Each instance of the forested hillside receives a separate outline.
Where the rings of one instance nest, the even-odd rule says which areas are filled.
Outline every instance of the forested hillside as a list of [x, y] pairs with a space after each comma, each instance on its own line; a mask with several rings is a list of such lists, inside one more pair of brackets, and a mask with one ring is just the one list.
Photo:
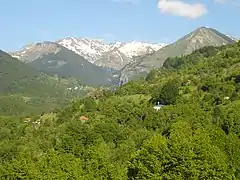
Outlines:
[[[145, 79], [141, 79], [137, 81], [131, 81], [115, 91], [109, 90], [101, 90], [93, 92], [89, 97], [74, 102], [65, 108], [50, 113], [32, 117], [1, 117], [0, 122], [0, 179], [77, 179], [81, 180], [98, 179], [118, 179], [181, 180], [212, 179], [221, 180], [240, 179], [240, 112], [240, 42], [237, 44], [218, 47], [208, 47], [195, 51], [191, 55], [175, 58], [168, 58], [161, 69], [152, 70]], [[158, 111], [152, 107], [158, 102], [164, 106]]]
[[78, 97], [85, 93], [84, 91], [75, 90], [74, 92], [67, 90], [67, 88], [72, 87], [80, 86], [81, 82], [73, 78], [62, 78], [53, 74], [51, 76], [40, 72], [12, 57], [8, 54], [0, 50], [0, 115], [13, 115], [26, 114], [37, 113], [51, 110], [65, 104], [74, 97]]

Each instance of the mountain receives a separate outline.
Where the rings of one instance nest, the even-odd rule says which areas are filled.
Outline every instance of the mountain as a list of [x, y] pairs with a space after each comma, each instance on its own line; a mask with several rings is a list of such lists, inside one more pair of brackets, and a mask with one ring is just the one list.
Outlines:
[[37, 94], [46, 92], [45, 90], [49, 88], [49, 86], [42, 84], [39, 80], [39, 78], [42, 74], [29, 66], [12, 57], [8, 54], [3, 51], [0, 50], [0, 93], [5, 93], [3, 94], [12, 93], [22, 93]]
[[70, 50], [73, 51], [86, 59], [90, 62], [93, 63], [101, 57], [102, 53], [107, 52], [108, 50], [108, 46], [102, 43], [98, 40], [85, 38], [76, 38], [70, 37], [68, 38], [67, 38], [56, 41], [56, 43], [61, 45]]
[[80, 79], [82, 84], [95, 85], [108, 85], [112, 83], [112, 73], [107, 71], [104, 69], [93, 64], [86, 60], [81, 56], [70, 50], [56, 43], [46, 41], [42, 43], [32, 44], [24, 47], [20, 50], [12, 54], [13, 57], [17, 57], [22, 61], [41, 71], [51, 73], [55, 73], [61, 76], [67, 76], [67, 77], [71, 76]]
[[[59, 107], [60, 104], [64, 103], [64, 98], [63, 100], [64, 92], [64, 87], [58, 86], [58, 80], [51, 78], [45, 74], [39, 72], [32, 68], [27, 64], [20, 61], [6, 53], [0, 50], [0, 111], [0, 115], [6, 115], [11, 114], [11, 115], [28, 113], [29, 114], [36, 112], [40, 113], [39, 112], [51, 110], [53, 108]], [[62, 99], [57, 100], [58, 97], [61, 97]]]
[[225, 35], [228, 37], [233, 40], [237, 42], [239, 41], [239, 38], [233, 37], [229, 35]]
[[3, 51], [0, 50], [0, 111], [0, 115], [8, 115], [25, 114], [38, 113], [51, 110], [55, 108], [58, 108], [70, 101], [76, 98], [79, 98], [85, 95], [91, 88], [83, 86], [81, 84], [77, 79], [71, 78], [61, 78], [55, 75], [51, 76], [43, 73], [35, 69], [28, 64], [22, 62]]
[[165, 61], [176, 61], [168, 67], [156, 70], [149, 74], [148, 78], [132, 82], [115, 89], [99, 89], [93, 92], [87, 97], [73, 102], [67, 106], [58, 110], [33, 116], [0, 117], [0, 179], [5, 180], [57, 179], [94, 180], [114, 179], [119, 180], [168, 180], [222, 180], [240, 180], [240, 116], [239, 112], [240, 106], [240, 43], [218, 47], [206, 47], [191, 54], [183, 57], [169, 58]]
[[218, 46], [235, 43], [236, 41], [231, 38], [228, 36], [214, 29], [206, 27], [201, 27], [197, 29], [181, 38], [174, 43], [166, 46], [154, 53], [143, 56], [141, 56], [131, 63], [127, 64], [123, 69], [122, 67], [120, 79], [130, 79], [134, 78], [134, 76], [142, 74], [146, 74], [150, 69], [163, 67], [162, 66], [165, 60], [169, 57], [173, 57], [190, 54], [191, 53], [195, 50], [208, 46]]
[[67, 39], [63, 39], [56, 42], [57, 43], [76, 53], [80, 55], [86, 59], [90, 62], [95, 64], [99, 66], [107, 67], [111, 68], [120, 69], [125, 65], [132, 61], [132, 58], [135, 56], [143, 55], [147, 53], [154, 52], [165, 46], [163, 43], [155, 44], [148, 43], [137, 41], [128, 42], [128, 43], [117, 42], [109, 44], [105, 44], [102, 42], [98, 40], [83, 38], [65, 38]]

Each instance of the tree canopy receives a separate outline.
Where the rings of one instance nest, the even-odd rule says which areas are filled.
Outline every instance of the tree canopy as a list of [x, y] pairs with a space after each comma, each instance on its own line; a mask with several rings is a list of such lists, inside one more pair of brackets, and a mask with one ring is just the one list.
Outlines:
[[[164, 180], [171, 179], [181, 180], [212, 179], [240, 179], [240, 117], [239, 113], [240, 103], [239, 79], [240, 65], [240, 46], [236, 44], [217, 48], [209, 47], [201, 49], [187, 56], [180, 57], [182, 63], [171, 63], [161, 69], [153, 71], [145, 80], [133, 81], [120, 87], [116, 91], [102, 90], [97, 91], [85, 98], [73, 101], [70, 105], [52, 112], [31, 116], [0, 116], [0, 179], [114, 179], [147, 179], [151, 180], [160, 179]], [[166, 106], [157, 111], [152, 103], [159, 101]], [[176, 58], [165, 60], [173, 62]]]

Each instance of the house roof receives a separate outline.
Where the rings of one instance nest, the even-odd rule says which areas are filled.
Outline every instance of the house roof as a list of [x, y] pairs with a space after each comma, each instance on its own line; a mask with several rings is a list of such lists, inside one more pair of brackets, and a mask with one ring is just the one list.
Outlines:
[[84, 121], [88, 120], [89, 118], [85, 116], [81, 116], [80, 115], [79, 120]]

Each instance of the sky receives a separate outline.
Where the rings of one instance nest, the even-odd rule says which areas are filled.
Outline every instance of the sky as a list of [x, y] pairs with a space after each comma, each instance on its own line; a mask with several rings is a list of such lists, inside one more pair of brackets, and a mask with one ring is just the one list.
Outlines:
[[54, 41], [68, 37], [84, 37], [103, 40], [107, 43], [117, 41], [125, 42], [134, 40], [155, 43], [171, 43], [179, 38], [201, 26], [206, 26], [214, 28], [223, 33], [236, 37], [240, 37], [240, 24], [238, 20], [240, 17], [240, 0], [24, 0], [20, 1], [14, 0], [6, 0], [1, 2], [0, 20], [1, 24], [0, 37], [0, 49], [7, 51], [14, 51], [29, 43], [35, 43], [45, 41]]

